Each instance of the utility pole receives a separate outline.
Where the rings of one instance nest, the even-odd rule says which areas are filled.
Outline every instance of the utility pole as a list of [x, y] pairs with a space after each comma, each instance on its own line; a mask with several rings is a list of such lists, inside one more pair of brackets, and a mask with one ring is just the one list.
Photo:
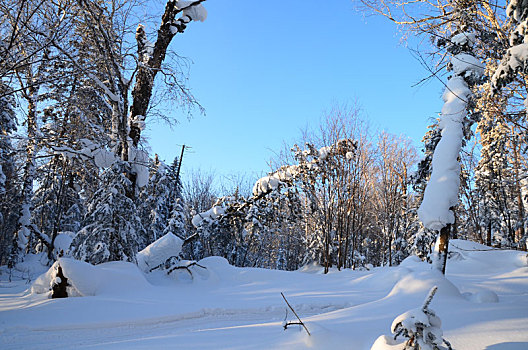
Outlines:
[[179, 159], [177, 172], [176, 175], [176, 179], [178, 185], [180, 182], [180, 174], [181, 166], [183, 159], [184, 154], [186, 146], [184, 145], [182, 145], [182, 147], [181, 154]]

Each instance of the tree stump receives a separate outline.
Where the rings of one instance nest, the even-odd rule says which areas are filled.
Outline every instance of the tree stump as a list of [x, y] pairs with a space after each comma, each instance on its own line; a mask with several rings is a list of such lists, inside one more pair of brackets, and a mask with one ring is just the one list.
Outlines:
[[52, 287], [52, 298], [64, 298], [68, 297], [67, 291], [68, 281], [67, 279], [63, 274], [62, 268], [59, 264], [57, 275]]

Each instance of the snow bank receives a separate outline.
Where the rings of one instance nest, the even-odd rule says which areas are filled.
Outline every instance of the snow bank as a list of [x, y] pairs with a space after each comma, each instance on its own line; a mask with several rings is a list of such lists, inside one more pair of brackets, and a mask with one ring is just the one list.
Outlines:
[[385, 335], [381, 335], [383, 336], [378, 337], [373, 345], [372, 344], [371, 350], [402, 350], [403, 348], [402, 342], [397, 341], [395, 340], [391, 337]]
[[145, 248], [136, 255], [138, 266], [143, 272], [148, 272], [155, 267], [166, 262], [172, 256], [178, 257], [182, 250], [183, 240], [169, 232]]
[[437, 296], [441, 296], [459, 298], [463, 298], [457, 287], [451, 282], [439, 271], [435, 269], [430, 270], [422, 271], [415, 271], [407, 274], [396, 283], [387, 297], [402, 297], [406, 295], [415, 295], [419, 298], [425, 294], [435, 286], [438, 286]]
[[496, 293], [492, 291], [488, 290], [482, 290], [472, 294], [467, 299], [475, 303], [498, 303], [499, 299]]
[[68, 296], [75, 296], [116, 295], [128, 294], [133, 291], [142, 290], [150, 286], [135, 264], [124, 262], [110, 262], [94, 266], [88, 263], [68, 258], [60, 258], [48, 271], [37, 278], [31, 287], [31, 292], [35, 294], [42, 294], [49, 293], [52, 285], [55, 280], [59, 264], [62, 267], [63, 273], [68, 280], [69, 285], [68, 290]]

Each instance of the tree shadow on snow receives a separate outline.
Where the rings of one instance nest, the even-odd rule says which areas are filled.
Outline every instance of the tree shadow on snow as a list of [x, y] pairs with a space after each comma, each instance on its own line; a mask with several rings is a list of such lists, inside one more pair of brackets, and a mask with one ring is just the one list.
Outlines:
[[501, 343], [492, 345], [485, 348], [485, 350], [524, 350], [528, 349], [528, 342], [508, 342], [504, 343]]

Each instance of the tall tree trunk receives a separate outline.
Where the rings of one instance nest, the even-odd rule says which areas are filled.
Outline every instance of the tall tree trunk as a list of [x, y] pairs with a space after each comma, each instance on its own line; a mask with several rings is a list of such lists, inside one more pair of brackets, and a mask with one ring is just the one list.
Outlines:
[[9, 264], [11, 267], [19, 261], [21, 255], [27, 251], [31, 238], [31, 211], [33, 207], [33, 184], [35, 176], [35, 159], [37, 144], [36, 135], [37, 137], [37, 117], [36, 104], [37, 88], [31, 84], [27, 89], [25, 96], [28, 103], [28, 110], [26, 122], [27, 129], [26, 158], [24, 167], [23, 180], [21, 192], [21, 206], [19, 216], [17, 230], [14, 239], [12, 252]]
[[[524, 206], [522, 198], [522, 193], [520, 179], [519, 151], [518, 148], [520, 145], [513, 143], [514, 163], [515, 185], [516, 196], [518, 211], [518, 216], [517, 220], [518, 224], [517, 223], [518, 228], [516, 231], [517, 237], [517, 241], [522, 238], [525, 234], [524, 221]], [[513, 126], [512, 131], [513, 133]]]
[[165, 9], [158, 32], [157, 39], [153, 47], [147, 48], [146, 34], [142, 25], [138, 26], [136, 33], [136, 38], [138, 45], [139, 63], [136, 80], [132, 93], [133, 100], [130, 112], [130, 130], [129, 135], [132, 140], [132, 146], [137, 147], [141, 136], [142, 124], [145, 119], [152, 95], [152, 91], [156, 75], [161, 70], [161, 66], [166, 56], [168, 48], [173, 38], [176, 34], [184, 32], [188, 24], [193, 20], [189, 15], [185, 15], [176, 20], [176, 16], [181, 13], [185, 8], [189, 8], [193, 6], [198, 6], [206, 0], [196, 0], [184, 7], [178, 7], [177, 1], [167, 1]]

